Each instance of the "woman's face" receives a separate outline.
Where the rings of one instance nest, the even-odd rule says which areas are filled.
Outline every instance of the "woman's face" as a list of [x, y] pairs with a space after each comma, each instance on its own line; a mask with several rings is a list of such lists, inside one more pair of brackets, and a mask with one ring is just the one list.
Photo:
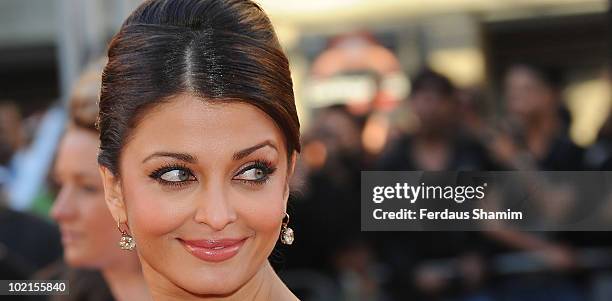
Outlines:
[[548, 112], [555, 109], [556, 104], [555, 95], [552, 89], [544, 84], [530, 69], [518, 66], [509, 71], [505, 79], [505, 90], [506, 104], [508, 112], [520, 118], [527, 120], [540, 115], [544, 112]]
[[269, 116], [252, 105], [238, 103], [212, 104], [191, 96], [181, 95], [148, 111], [141, 119], [122, 151], [120, 163], [120, 179], [113, 177], [105, 168], [101, 169], [108, 189], [107, 202], [116, 219], [126, 221], [135, 240], [145, 275], [152, 290], [174, 293], [186, 291], [192, 294], [226, 294], [234, 292], [256, 275], [271, 252], [279, 235], [288, 195], [288, 163], [286, 146], [281, 132]]
[[116, 247], [120, 236], [117, 230], [113, 219], [105, 204], [102, 180], [99, 173], [97, 164], [98, 138], [96, 134], [87, 130], [71, 126], [66, 132], [60, 143], [53, 172], [53, 177], [60, 187], [59, 192], [51, 210], [51, 215], [58, 223], [60, 227], [64, 249], [64, 258], [70, 266], [101, 268], [118, 256], [126, 256]]

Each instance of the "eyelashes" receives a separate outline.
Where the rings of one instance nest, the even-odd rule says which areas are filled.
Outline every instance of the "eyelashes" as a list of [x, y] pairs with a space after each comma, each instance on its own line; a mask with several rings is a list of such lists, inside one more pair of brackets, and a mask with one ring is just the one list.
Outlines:
[[[149, 174], [149, 177], [166, 186], [174, 188], [180, 188], [190, 184], [197, 180], [192, 170], [183, 164], [167, 164], [155, 170]], [[232, 178], [232, 179], [248, 185], [256, 186], [261, 185], [267, 182], [276, 169], [271, 162], [264, 160], [256, 160], [256, 161], [249, 163], [238, 171]]]
[[187, 185], [191, 182], [197, 180], [189, 168], [183, 164], [167, 164], [155, 170], [148, 176], [163, 185], [168, 186], [175, 188], [179, 188]]
[[275, 172], [276, 168], [272, 166], [270, 162], [262, 160], [258, 160], [241, 169], [234, 177], [233, 179], [238, 180], [244, 183], [254, 185], [260, 185], [268, 181], [271, 174]]

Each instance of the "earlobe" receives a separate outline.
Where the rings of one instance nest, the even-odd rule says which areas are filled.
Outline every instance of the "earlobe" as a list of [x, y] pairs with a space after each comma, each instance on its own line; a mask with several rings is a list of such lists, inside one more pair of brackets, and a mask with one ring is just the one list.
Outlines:
[[125, 207], [121, 185], [119, 178], [116, 176], [107, 168], [105, 166], [99, 165], [99, 171], [102, 178], [104, 190], [105, 200], [107, 206], [112, 215], [116, 222], [122, 223], [127, 221], [127, 215]]

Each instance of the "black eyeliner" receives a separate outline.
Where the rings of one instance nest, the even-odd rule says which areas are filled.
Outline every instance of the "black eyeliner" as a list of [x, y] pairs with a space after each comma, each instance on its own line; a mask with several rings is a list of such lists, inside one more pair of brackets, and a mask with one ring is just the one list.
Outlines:
[[168, 181], [161, 178], [162, 175], [170, 171], [175, 170], [181, 170], [185, 171], [189, 173], [190, 177], [195, 177], [190, 169], [186, 165], [178, 163], [173, 163], [171, 164], [166, 164], [155, 170], [149, 174], [149, 177], [155, 180], [161, 184], [164, 185], [178, 187], [188, 184], [192, 180], [182, 181]]
[[240, 170], [236, 175], [236, 176], [240, 175], [245, 172], [254, 168], [262, 170], [264, 174], [262, 178], [254, 180], [234, 179], [243, 183], [251, 185], [260, 185], [265, 183], [269, 180], [270, 176], [276, 171], [276, 167], [273, 167], [273, 165], [270, 161], [264, 160], [257, 160]]
[[270, 175], [276, 171], [276, 167], [273, 167], [271, 162], [263, 160], [257, 160], [250, 164], [246, 167], [240, 170], [236, 175], [239, 175], [251, 169], [256, 168], [257, 168], [263, 171], [266, 175]]

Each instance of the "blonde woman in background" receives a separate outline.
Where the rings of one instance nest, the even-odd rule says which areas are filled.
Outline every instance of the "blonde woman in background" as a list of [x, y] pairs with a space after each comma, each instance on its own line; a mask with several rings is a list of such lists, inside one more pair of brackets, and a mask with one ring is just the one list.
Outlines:
[[[105, 204], [102, 180], [99, 173], [96, 159], [99, 145], [98, 132], [95, 126], [98, 110], [97, 102], [101, 79], [102, 65], [106, 62], [100, 62], [84, 73], [77, 85], [69, 105], [70, 115], [67, 127], [59, 146], [52, 176], [60, 188], [50, 214], [59, 223], [64, 251], [64, 259], [70, 268], [99, 270], [115, 300], [151, 300], [141, 270], [137, 255], [120, 249], [116, 246], [120, 236], [113, 219]], [[103, 300], [104, 290], [93, 284], [94, 280], [85, 281], [76, 276], [77, 286], [82, 283], [81, 292], [75, 292], [73, 288], [75, 284], [71, 283], [71, 296], [63, 296], [72, 300], [80, 294], [87, 294], [86, 300]]]

